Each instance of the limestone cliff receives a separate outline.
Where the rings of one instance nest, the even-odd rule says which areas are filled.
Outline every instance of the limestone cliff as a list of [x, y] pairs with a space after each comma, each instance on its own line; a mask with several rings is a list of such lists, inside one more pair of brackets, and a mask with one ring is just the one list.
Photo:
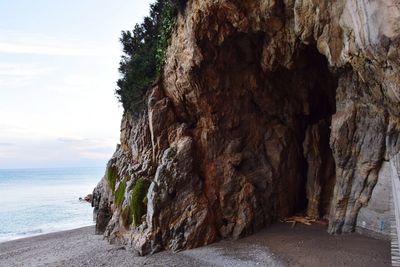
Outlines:
[[140, 118], [134, 118], [128, 113], [124, 114], [121, 127], [121, 143], [108, 165], [108, 173], [95, 190], [93, 205], [98, 208], [97, 232], [104, 232], [110, 241], [132, 245], [143, 254], [156, 252], [163, 249], [180, 250], [208, 244], [222, 238], [249, 235], [282, 217], [302, 211], [313, 217], [329, 218], [329, 233], [353, 232], [359, 210], [368, 204], [383, 161], [388, 160], [400, 150], [400, 2], [396, 0], [340, 0], [336, 1], [296, 0], [189, 0], [179, 15], [168, 52], [162, 79], [156, 82], [148, 95], [147, 110]]

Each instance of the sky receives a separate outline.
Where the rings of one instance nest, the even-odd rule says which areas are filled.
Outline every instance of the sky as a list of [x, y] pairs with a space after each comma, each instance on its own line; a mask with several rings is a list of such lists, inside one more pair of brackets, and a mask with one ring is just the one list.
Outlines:
[[118, 67], [121, 54], [120, 34], [122, 30], [130, 30], [148, 14], [150, 0], [4, 0], [0, 0], [0, 169], [17, 168], [80, 167], [104, 166], [113, 153], [119, 140], [119, 130], [121, 117], [123, 110], [115, 95], [116, 83], [119, 76]]

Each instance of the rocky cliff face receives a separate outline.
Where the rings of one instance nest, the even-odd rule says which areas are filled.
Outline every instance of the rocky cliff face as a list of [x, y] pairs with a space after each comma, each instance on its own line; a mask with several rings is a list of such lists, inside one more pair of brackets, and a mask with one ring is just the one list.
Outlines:
[[328, 1], [302, 0], [189, 0], [179, 16], [168, 52], [163, 78], [155, 84], [148, 96], [148, 109], [138, 120], [125, 112], [122, 120], [121, 143], [109, 163], [107, 173], [94, 192], [94, 206], [98, 209], [97, 232], [104, 232], [111, 241], [132, 245], [143, 254], [156, 252], [163, 249], [180, 250], [208, 244], [221, 238], [246, 236], [282, 217], [303, 211], [312, 217], [324, 217], [329, 219], [329, 233], [353, 232], [359, 210], [368, 204], [383, 161], [387, 160], [400, 150], [400, 3], [395, 0], [350, 0]]

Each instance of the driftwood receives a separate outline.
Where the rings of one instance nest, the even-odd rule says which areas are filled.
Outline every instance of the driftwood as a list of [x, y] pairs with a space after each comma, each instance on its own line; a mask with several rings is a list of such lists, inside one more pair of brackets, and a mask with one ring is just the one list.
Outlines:
[[281, 222], [292, 223], [292, 228], [294, 228], [297, 222], [308, 226], [312, 225], [312, 223], [323, 225], [327, 226], [326, 225], [328, 224], [327, 221], [323, 220], [312, 219], [308, 217], [298, 216], [290, 216], [292, 217], [288, 217], [281, 220]]

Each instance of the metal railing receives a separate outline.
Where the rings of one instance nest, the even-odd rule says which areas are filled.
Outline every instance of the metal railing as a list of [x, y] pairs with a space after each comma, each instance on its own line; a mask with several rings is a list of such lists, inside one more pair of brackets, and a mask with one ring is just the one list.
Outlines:
[[400, 231], [400, 153], [398, 153], [390, 160], [392, 168], [392, 203], [393, 217], [391, 225], [392, 229], [391, 234], [392, 240], [391, 244], [392, 256], [392, 266], [400, 266], [400, 250], [399, 246], [400, 242], [399, 243]]

